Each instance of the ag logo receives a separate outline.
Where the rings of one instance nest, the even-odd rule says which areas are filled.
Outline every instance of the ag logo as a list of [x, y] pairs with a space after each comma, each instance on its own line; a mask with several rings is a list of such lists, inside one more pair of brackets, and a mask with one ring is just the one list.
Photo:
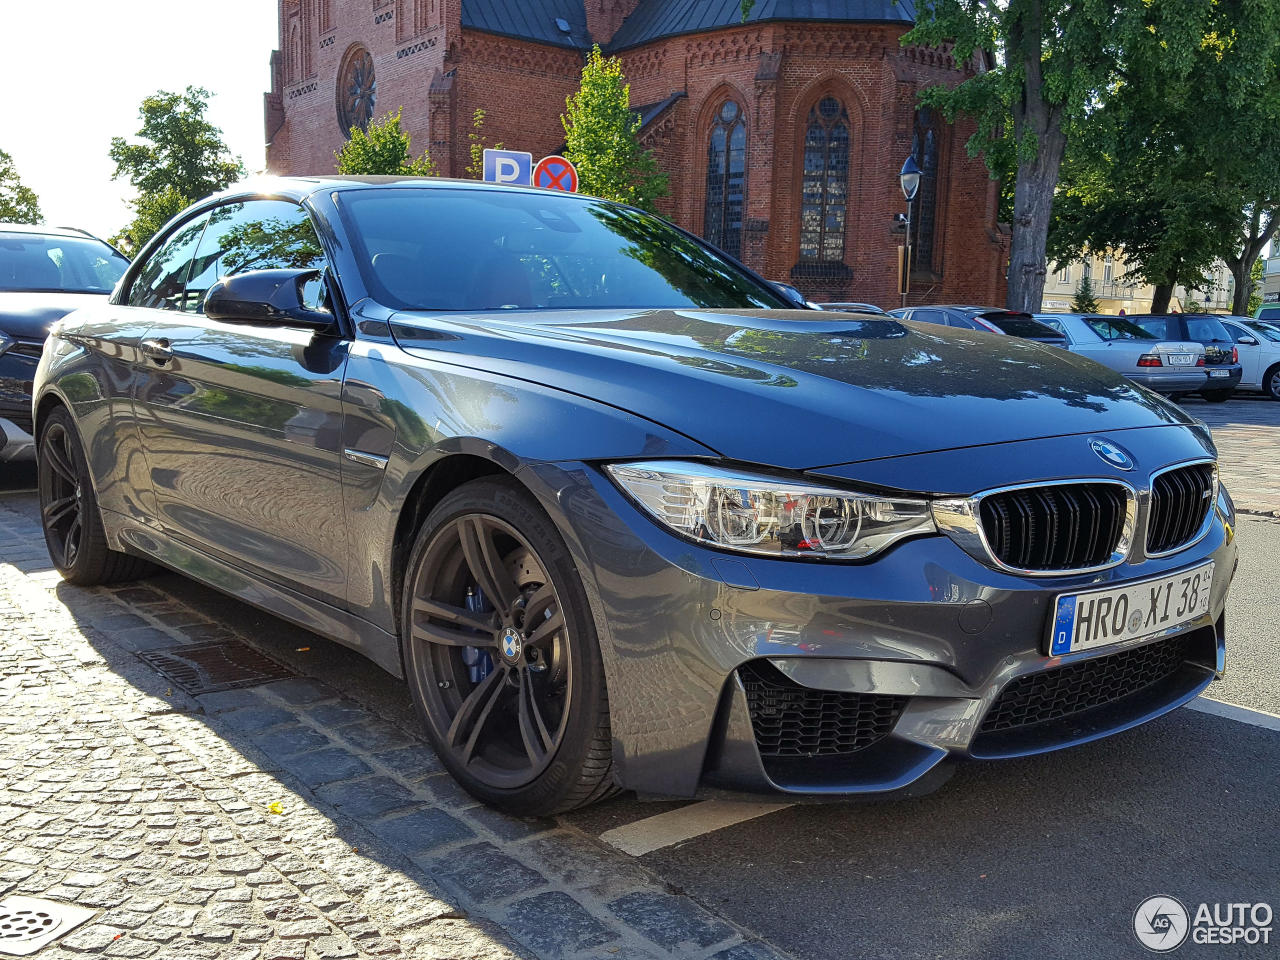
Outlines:
[[1154, 952], [1169, 952], [1175, 950], [1185, 942], [1189, 931], [1189, 915], [1184, 905], [1175, 898], [1163, 895], [1148, 898], [1140, 904], [1134, 914], [1133, 925], [1135, 936], [1144, 947]]
[[1100, 438], [1092, 438], [1089, 442], [1091, 448], [1097, 456], [1109, 464], [1121, 470], [1128, 471], [1132, 470], [1134, 466], [1134, 460], [1120, 446], [1108, 440]]

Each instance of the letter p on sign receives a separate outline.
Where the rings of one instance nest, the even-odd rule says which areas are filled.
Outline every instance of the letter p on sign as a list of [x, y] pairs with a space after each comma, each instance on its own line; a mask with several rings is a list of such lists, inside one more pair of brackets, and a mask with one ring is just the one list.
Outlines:
[[527, 152], [489, 149], [485, 149], [483, 156], [483, 181], [501, 184], [528, 186], [532, 185], [532, 155]]

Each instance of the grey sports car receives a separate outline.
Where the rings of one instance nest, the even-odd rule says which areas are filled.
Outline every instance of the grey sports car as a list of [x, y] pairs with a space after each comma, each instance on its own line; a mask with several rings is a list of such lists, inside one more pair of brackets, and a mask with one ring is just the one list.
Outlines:
[[935, 786], [956, 759], [1021, 756], [1089, 741], [1145, 722], [1198, 695], [1223, 668], [1226, 595], [1237, 564], [1232, 511], [1206, 430], [1169, 403], [1085, 359], [1016, 338], [893, 319], [789, 309], [776, 288], [695, 237], [641, 211], [585, 197], [456, 181], [322, 178], [267, 181], [207, 199], [178, 216], [139, 255], [110, 300], [57, 323], [37, 369], [34, 409], [44, 526], [53, 563], [74, 583], [103, 583], [167, 566], [357, 649], [409, 685], [429, 736], [447, 767], [474, 796], [521, 815], [567, 810], [629, 787], [646, 795], [691, 796], [702, 787], [837, 796]]

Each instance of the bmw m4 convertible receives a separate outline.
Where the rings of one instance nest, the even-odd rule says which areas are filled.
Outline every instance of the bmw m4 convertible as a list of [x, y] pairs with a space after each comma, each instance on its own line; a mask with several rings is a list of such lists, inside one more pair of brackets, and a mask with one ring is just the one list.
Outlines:
[[178, 216], [140, 253], [110, 299], [60, 320], [43, 349], [33, 401], [44, 528], [54, 565], [75, 584], [114, 582], [166, 566], [360, 651], [408, 685], [428, 735], [446, 766], [475, 797], [518, 815], [552, 814], [631, 788], [646, 796], [690, 796], [701, 790], [841, 796], [933, 787], [958, 759], [1020, 757], [1097, 739], [1151, 719], [1197, 696], [1223, 670], [1225, 598], [1237, 564], [1233, 511], [1207, 430], [1166, 401], [1087, 359], [1010, 337], [875, 316], [791, 309], [774, 286], [695, 237], [639, 210], [584, 197], [475, 182], [339, 178], [266, 180], [207, 199]]

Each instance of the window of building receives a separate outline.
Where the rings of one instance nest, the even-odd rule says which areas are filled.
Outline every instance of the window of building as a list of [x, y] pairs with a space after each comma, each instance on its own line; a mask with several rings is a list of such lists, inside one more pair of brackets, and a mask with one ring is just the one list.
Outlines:
[[1092, 261], [1090, 257], [1082, 261], [1082, 277], [1086, 279], [1092, 279]]
[[1104, 266], [1103, 279], [1104, 283], [1112, 283], [1114, 278], [1114, 262], [1112, 256], [1107, 256], [1104, 260]]
[[336, 92], [337, 119], [344, 137], [349, 137], [353, 128], [366, 129], [372, 118], [376, 104], [376, 84], [373, 59], [368, 50], [357, 43], [347, 52], [339, 71]]
[[1069, 284], [1071, 280], [1071, 273], [1069, 265], [1062, 265], [1058, 272], [1057, 279], [1060, 284]]
[[800, 259], [804, 261], [830, 263], [843, 261], [849, 174], [850, 139], [848, 113], [836, 98], [826, 97], [810, 110], [804, 146], [800, 242]]
[[739, 104], [728, 99], [719, 110], [709, 135], [704, 230], [704, 238], [735, 257], [741, 257], [741, 241], [745, 204], [746, 160], [746, 127], [744, 114]]
[[938, 115], [930, 108], [921, 108], [916, 112], [913, 136], [912, 154], [922, 173], [919, 188], [914, 203], [912, 223], [912, 256], [914, 269], [938, 273], [940, 265], [935, 260], [936, 214], [937, 210], [940, 124]]

